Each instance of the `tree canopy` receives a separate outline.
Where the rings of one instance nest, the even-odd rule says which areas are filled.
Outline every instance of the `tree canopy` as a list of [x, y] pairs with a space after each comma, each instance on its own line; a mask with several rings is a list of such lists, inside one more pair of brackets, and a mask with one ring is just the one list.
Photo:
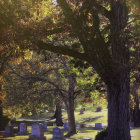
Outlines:
[[[107, 140], [130, 140], [129, 117], [129, 104], [130, 82], [130, 71], [133, 64], [131, 66], [130, 60], [133, 50], [137, 50], [139, 47], [139, 31], [139, 23], [139, 10], [140, 2], [132, 0], [109, 0], [105, 1], [99, 0], [60, 0], [54, 1], [46, 0], [41, 0], [39, 1], [23, 1], [16, 7], [21, 10], [14, 10], [14, 25], [8, 26], [11, 29], [10, 42], [14, 42], [14, 46], [20, 46], [21, 49], [28, 48], [35, 50], [39, 52], [45, 53], [46, 50], [56, 53], [70, 56], [87, 62], [93, 67], [104, 82], [106, 84], [108, 97], [108, 133]], [[8, 1], [8, 6], [14, 6], [11, 1]], [[131, 41], [136, 43], [138, 45], [134, 45]]]

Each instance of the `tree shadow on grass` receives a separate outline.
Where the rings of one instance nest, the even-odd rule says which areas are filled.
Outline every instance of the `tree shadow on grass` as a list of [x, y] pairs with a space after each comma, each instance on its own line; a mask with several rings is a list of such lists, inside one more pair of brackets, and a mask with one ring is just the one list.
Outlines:
[[93, 122], [98, 119], [104, 116], [98, 116], [94, 118], [84, 118], [84, 119], [81, 123]]

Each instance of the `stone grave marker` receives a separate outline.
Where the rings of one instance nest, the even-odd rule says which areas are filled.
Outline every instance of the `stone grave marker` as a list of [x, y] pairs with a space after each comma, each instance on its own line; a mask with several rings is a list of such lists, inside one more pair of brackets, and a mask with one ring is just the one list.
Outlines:
[[63, 106], [60, 108], [66, 111], [66, 106]]
[[56, 125], [57, 127], [56, 122], [54, 122], [53, 125], [54, 126], [56, 127]]
[[41, 112], [44, 113], [46, 111], [44, 107]]
[[102, 123], [95, 123], [95, 129], [97, 130], [101, 130], [102, 128]]
[[84, 114], [85, 108], [81, 108], [80, 110], [80, 114]]
[[28, 134], [27, 127], [26, 123], [20, 123], [19, 128], [18, 136], [19, 135], [27, 135]]
[[130, 121], [129, 124], [130, 129], [134, 129], [134, 122]]
[[47, 132], [47, 123], [45, 121], [43, 124], [42, 122], [44, 132]]
[[5, 128], [4, 137], [10, 137], [14, 136], [13, 131], [13, 126], [6, 126]]
[[68, 131], [69, 127], [68, 128], [68, 123], [65, 122], [64, 125], [64, 131]]
[[101, 112], [102, 109], [99, 105], [96, 109], [96, 112]]
[[41, 124], [33, 124], [32, 127], [32, 132], [30, 136], [29, 135], [29, 140], [35, 140], [33, 139], [42, 140], [46, 140], [46, 137], [44, 136], [43, 125]]
[[53, 128], [53, 138], [50, 140], [65, 140], [64, 137], [64, 130], [57, 127]]

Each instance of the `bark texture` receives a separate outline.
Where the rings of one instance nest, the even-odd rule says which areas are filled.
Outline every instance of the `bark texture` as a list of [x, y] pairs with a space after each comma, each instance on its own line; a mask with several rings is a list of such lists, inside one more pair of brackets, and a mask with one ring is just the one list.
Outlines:
[[129, 104], [130, 82], [129, 57], [129, 49], [127, 49], [126, 43], [127, 39], [127, 35], [124, 32], [124, 28], [126, 27], [127, 23], [127, 9], [125, 3], [119, 1], [112, 3], [112, 14], [111, 25], [112, 43], [111, 41], [112, 49], [112, 58], [113, 60], [112, 73], [110, 77], [110, 81], [106, 81], [108, 92], [108, 133], [107, 140], [129, 140], [131, 139], [130, 135], [129, 120]]
[[129, 81], [126, 80], [126, 77], [125, 79], [122, 72], [121, 74], [114, 77], [115, 80], [111, 82], [109, 86], [108, 84], [108, 135], [107, 140], [129, 140], [131, 139], [130, 135], [129, 120], [129, 85]]
[[66, 136], [68, 137], [74, 134], [76, 134], [76, 126], [75, 122], [74, 109], [74, 92], [75, 88], [76, 80], [75, 74], [70, 74], [72, 75], [68, 76], [69, 83], [68, 96], [67, 101], [65, 103], [67, 109], [68, 119], [68, 126], [69, 126], [68, 130], [68, 134]]
[[58, 102], [57, 101], [55, 113], [54, 116], [55, 119], [56, 117], [56, 125], [59, 126], [63, 126], [62, 116], [62, 112], [61, 107], [62, 107], [60, 103]]
[[140, 105], [139, 100], [138, 93], [137, 93], [140, 86], [140, 84], [138, 80], [136, 80], [134, 84], [131, 88], [131, 92], [133, 96], [134, 100], [133, 105], [132, 103], [131, 114], [131, 121], [135, 122], [134, 123], [135, 128], [136, 127], [140, 127], [140, 112], [139, 103]]

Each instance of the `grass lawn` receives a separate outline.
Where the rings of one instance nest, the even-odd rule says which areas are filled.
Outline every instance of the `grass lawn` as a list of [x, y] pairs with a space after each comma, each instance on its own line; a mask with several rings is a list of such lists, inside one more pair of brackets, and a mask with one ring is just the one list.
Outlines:
[[[77, 124], [78, 123], [83, 123], [90, 124], [94, 125], [96, 123], [100, 123], [107, 124], [107, 109], [105, 108], [100, 112], [95, 112], [95, 111], [92, 107], [90, 110], [89, 106], [84, 113], [85, 114], [80, 115], [79, 112], [80, 108], [77, 108], [75, 112], [75, 116]], [[90, 137], [94, 140], [95, 137], [99, 131], [100, 130], [88, 130], [85, 128], [81, 128], [83, 129], [79, 129], [77, 134], [74, 135], [69, 138], [65, 139], [68, 140], [80, 140], [80, 139], [82, 140], [83, 137]], [[27, 140], [29, 136], [18, 136], [6, 138], [2, 138], [2, 136], [3, 132], [0, 132], [0, 140]], [[140, 128], [135, 129], [131, 130], [131, 134], [132, 140], [140, 140]], [[50, 140], [52, 137], [52, 129], [51, 127], [49, 128], [48, 126], [48, 132], [45, 132], [45, 137], [46, 135], [47, 140]], [[49, 119], [45, 116], [49, 116], [48, 112], [45, 113], [41, 116], [40, 116], [39, 120], [40, 118], [45, 120]], [[63, 119], [65, 123], [67, 120], [67, 116], [66, 111], [63, 110]], [[31, 127], [28, 127], [28, 130], [31, 134]]]

